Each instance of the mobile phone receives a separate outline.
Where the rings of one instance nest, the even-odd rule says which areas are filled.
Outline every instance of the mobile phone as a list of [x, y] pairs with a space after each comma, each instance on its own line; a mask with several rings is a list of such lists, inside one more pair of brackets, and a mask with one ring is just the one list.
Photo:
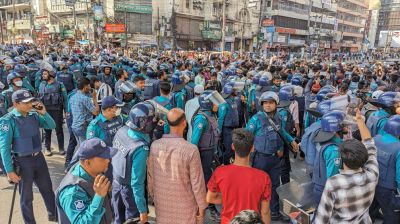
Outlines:
[[39, 101], [38, 101], [34, 103], [33, 102], [32, 107], [36, 110], [42, 110], [43, 108], [43, 107]]

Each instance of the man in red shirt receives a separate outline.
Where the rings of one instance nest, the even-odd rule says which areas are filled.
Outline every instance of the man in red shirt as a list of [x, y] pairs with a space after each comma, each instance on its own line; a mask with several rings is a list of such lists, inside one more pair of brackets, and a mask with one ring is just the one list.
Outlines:
[[223, 203], [221, 215], [221, 223], [226, 224], [242, 210], [254, 210], [260, 214], [264, 223], [269, 224], [270, 222], [270, 211], [269, 204], [271, 197], [271, 184], [270, 177], [265, 172], [251, 167], [250, 164], [250, 152], [254, 149], [253, 145], [254, 135], [245, 129], [241, 128], [242, 129], [235, 129], [232, 133], [232, 149], [235, 153], [235, 160], [233, 164], [225, 166], [222, 166], [216, 169], [208, 183], [208, 190], [206, 199], [208, 203], [219, 204]]

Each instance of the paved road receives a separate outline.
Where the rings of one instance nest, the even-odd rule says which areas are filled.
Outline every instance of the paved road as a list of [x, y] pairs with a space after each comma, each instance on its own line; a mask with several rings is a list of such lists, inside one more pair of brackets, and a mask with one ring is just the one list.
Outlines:
[[[12, 185], [8, 184], [5, 177], [0, 177], [0, 223], [7, 223], [9, 214], [12, 196], [13, 189]], [[59, 155], [54, 155], [51, 157], [46, 157], [47, 163], [49, 168], [54, 190], [56, 189], [64, 175], [64, 157]], [[37, 222], [42, 224], [49, 223], [47, 219], [47, 215], [43, 200], [37, 188], [34, 186], [34, 200], [33, 204], [35, 216]], [[296, 180], [304, 179], [305, 175], [305, 164], [297, 159], [292, 159], [292, 171], [291, 177]], [[12, 223], [19, 224], [23, 222], [19, 207], [19, 196], [17, 193], [15, 206], [13, 214], [13, 219]], [[57, 147], [55, 135], [53, 131], [52, 141], [52, 145], [55, 149]], [[154, 211], [154, 207], [150, 206], [150, 215], [152, 221], [155, 217]], [[64, 133], [66, 133], [65, 139], [66, 139], [65, 145], [67, 145], [68, 136], [68, 132], [64, 127]], [[210, 224], [215, 224], [207, 218], [205, 223]], [[286, 222], [271, 222], [274, 224], [282, 224]]]

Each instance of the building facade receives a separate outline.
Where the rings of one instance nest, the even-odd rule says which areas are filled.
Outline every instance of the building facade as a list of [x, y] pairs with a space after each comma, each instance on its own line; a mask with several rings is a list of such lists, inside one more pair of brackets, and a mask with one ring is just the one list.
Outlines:
[[381, 7], [379, 11], [378, 22], [375, 43], [377, 47], [383, 48], [396, 47], [396, 48], [400, 47], [399, 39], [400, 29], [400, 0], [381, 0]]

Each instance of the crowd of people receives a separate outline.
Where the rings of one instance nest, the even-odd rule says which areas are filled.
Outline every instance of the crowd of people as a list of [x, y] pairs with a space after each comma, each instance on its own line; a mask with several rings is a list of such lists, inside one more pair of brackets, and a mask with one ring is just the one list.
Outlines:
[[[281, 207], [285, 195], [278, 194], [278, 187], [290, 183], [293, 158], [303, 161], [307, 164], [307, 181], [311, 183], [313, 223], [371, 223], [376, 219], [383, 219], [383, 223], [400, 223], [400, 82], [399, 63], [364, 59], [342, 62], [340, 57], [329, 61], [316, 58], [312, 60], [290, 59], [279, 54], [268, 58], [236, 54], [209, 54], [203, 51], [192, 54], [157, 51], [145, 52], [141, 51], [127, 55], [117, 49], [98, 49], [90, 53], [83, 53], [78, 49], [68, 52], [56, 46], [42, 51], [33, 45], [8, 45], [3, 47], [4, 55], [0, 56], [0, 78], [2, 91], [0, 97], [0, 143], [1, 169], [10, 182], [19, 185], [21, 214], [25, 223], [35, 223], [32, 186], [36, 185], [44, 200], [49, 220], [62, 223], [145, 223], [149, 221], [149, 205], [155, 206], [156, 223], [203, 223], [206, 211], [214, 222], [227, 223], [268, 223], [279, 220], [297, 220], [296, 214], [283, 214]], [[65, 155], [65, 176], [54, 193], [45, 156], [51, 156], [58, 150], [57, 154]], [[64, 148], [63, 122], [69, 130], [68, 148]], [[58, 147], [56, 151], [51, 147], [52, 129], [56, 132]]]

